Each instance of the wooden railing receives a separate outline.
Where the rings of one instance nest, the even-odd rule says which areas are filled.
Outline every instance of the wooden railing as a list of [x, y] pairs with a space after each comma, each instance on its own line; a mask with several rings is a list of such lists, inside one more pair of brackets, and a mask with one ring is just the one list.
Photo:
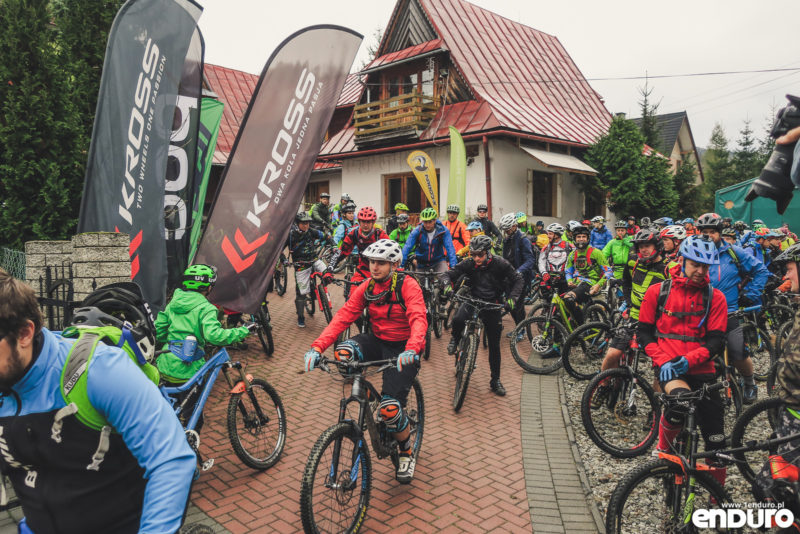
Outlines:
[[354, 106], [354, 122], [356, 139], [377, 134], [389, 134], [396, 130], [424, 130], [436, 114], [438, 108], [433, 97], [427, 96], [417, 92], [413, 92], [386, 99]]

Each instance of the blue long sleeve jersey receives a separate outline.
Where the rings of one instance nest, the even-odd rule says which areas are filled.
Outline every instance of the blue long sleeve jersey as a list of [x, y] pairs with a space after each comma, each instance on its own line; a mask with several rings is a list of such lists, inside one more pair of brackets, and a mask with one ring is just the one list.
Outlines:
[[[61, 442], [51, 438], [51, 432], [33, 433], [34, 438], [14, 435], [14, 427], [24, 427], [25, 423], [13, 424], [18, 420], [49, 427], [54, 419], [49, 416], [66, 405], [60, 391], [60, 377], [73, 342], [43, 329], [43, 341], [40, 352], [26, 373], [3, 398], [0, 407], [0, 428], [8, 453], [0, 459], [6, 472], [20, 470], [23, 493], [38, 503], [26, 510], [29, 526], [55, 524], [60, 532], [70, 532], [66, 524], [88, 525], [100, 515], [113, 525], [129, 523], [130, 517], [119, 517], [119, 508], [129, 515], [135, 511], [140, 512], [139, 531], [150, 533], [175, 533], [180, 526], [196, 464], [196, 456], [188, 444], [182, 427], [172, 409], [156, 387], [122, 350], [99, 343], [87, 371], [87, 394], [92, 406], [108, 420], [118, 434], [113, 434], [105, 465], [98, 472], [74, 470], [74, 464], [83, 465], [83, 452], [75, 453], [84, 438], [67, 442], [69, 436], [101, 435], [75, 420], [69, 422], [73, 429], [68, 435], [66, 425]], [[143, 502], [129, 502], [137, 493], [134, 488], [121, 486], [122, 475], [114, 475], [114, 471], [124, 467], [117, 460], [129, 457], [126, 448], [140, 466], [129, 466], [126, 476], [134, 472], [134, 484], [145, 484]], [[41, 459], [28, 453], [28, 448], [54, 452]], [[43, 518], [32, 517], [31, 510], [46, 510]], [[97, 444], [95, 440], [85, 459], [87, 465]]]
[[[739, 308], [739, 291], [738, 286], [744, 276], [750, 279], [741, 292], [753, 302], [759, 302], [765, 285], [770, 275], [768, 270], [762, 262], [738, 246], [733, 246], [723, 241], [718, 249], [720, 264], [710, 266], [708, 274], [713, 287], [722, 291], [726, 299], [729, 313], [735, 311]], [[739, 268], [734, 262], [731, 251], [736, 254], [739, 262]]]

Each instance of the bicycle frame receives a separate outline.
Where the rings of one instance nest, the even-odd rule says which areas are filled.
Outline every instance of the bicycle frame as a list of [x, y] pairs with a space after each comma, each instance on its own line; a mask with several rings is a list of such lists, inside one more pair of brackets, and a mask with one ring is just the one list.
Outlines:
[[[249, 389], [252, 376], [244, 374], [241, 363], [237, 362], [232, 363], [226, 349], [222, 347], [185, 383], [179, 386], [170, 387], [162, 385], [159, 388], [164, 397], [174, 409], [176, 416], [180, 414], [188, 401], [189, 397], [184, 398], [182, 402], [178, 402], [177, 396], [187, 392], [205, 381], [203, 388], [190, 417], [185, 426], [185, 430], [194, 430], [203, 412], [204, 407], [220, 371], [222, 371], [231, 389], [230, 394], [241, 393]], [[242, 378], [237, 383], [229, 376], [228, 371], [231, 368], [237, 369]], [[259, 417], [263, 417], [263, 414], [259, 413]]]

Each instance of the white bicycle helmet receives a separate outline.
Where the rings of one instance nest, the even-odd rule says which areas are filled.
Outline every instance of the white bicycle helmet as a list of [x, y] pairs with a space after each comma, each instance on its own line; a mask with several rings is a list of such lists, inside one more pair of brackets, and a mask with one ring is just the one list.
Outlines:
[[678, 225], [670, 225], [663, 229], [660, 234], [660, 237], [664, 238], [666, 237], [675, 239], [679, 240], [683, 240], [687, 238], [687, 233], [685, 227]]
[[590, 220], [592, 221], [590, 222], [594, 223], [601, 222], [599, 223], [604, 223], [605, 221], [605, 219], [601, 216], [596, 216]]
[[548, 232], [551, 232], [558, 235], [562, 235], [564, 233], [565, 229], [561, 224], [557, 223], [552, 223], [547, 226], [545, 230]]
[[510, 213], [503, 215], [499, 222], [499, 228], [501, 231], [505, 231], [511, 228], [517, 224], [516, 217], [516, 213]]
[[567, 223], [567, 227], [566, 227], [568, 231], [572, 232], [576, 229], [583, 226], [581, 222], [573, 220], [571, 220]]
[[402, 251], [398, 243], [389, 239], [381, 239], [370, 245], [366, 249], [362, 254], [365, 258], [369, 259], [387, 261], [394, 263], [402, 260]]

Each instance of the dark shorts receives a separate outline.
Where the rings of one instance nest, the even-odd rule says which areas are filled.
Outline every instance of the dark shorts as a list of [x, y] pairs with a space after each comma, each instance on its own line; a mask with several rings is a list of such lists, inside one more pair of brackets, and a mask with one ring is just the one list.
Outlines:
[[610, 348], [616, 349], [625, 352], [629, 347], [632, 339], [636, 332], [638, 324], [637, 322], [632, 320], [625, 323], [621, 323], [613, 332], [613, 337], [610, 343]]
[[[415, 365], [404, 366], [402, 372], [393, 367], [383, 371], [383, 382], [381, 394], [395, 398], [400, 402], [401, 406], [405, 406], [408, 395], [419, 368], [419, 364]], [[405, 350], [405, 340], [396, 342], [381, 340], [371, 333], [366, 333], [357, 335], [349, 339], [358, 343], [361, 349], [366, 361], [372, 361], [395, 358]]]
[[581, 303], [585, 303], [591, 301], [591, 296], [589, 293], [592, 287], [591, 285], [585, 282], [581, 282], [574, 288], [570, 289], [576, 296], [576, 302]]
[[729, 316], [726, 331], [726, 343], [729, 359], [731, 362], [744, 360], [747, 356], [744, 350], [744, 341], [743, 330], [737, 317], [733, 317]]

